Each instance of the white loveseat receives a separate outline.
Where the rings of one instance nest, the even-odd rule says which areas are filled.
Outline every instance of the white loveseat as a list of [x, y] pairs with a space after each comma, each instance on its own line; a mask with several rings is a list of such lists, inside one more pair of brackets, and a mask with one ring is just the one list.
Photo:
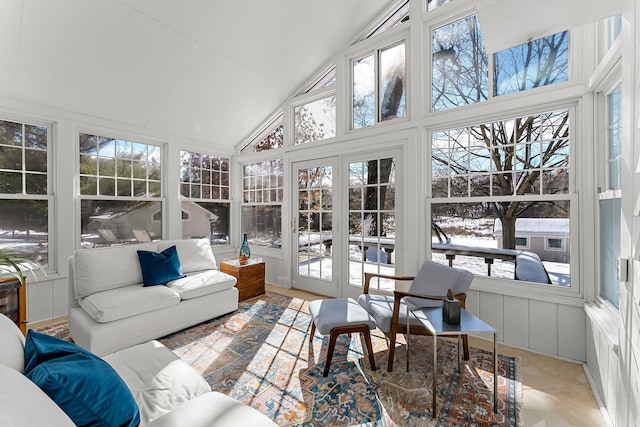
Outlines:
[[[275, 423], [258, 411], [232, 398], [217, 392], [212, 392], [210, 386], [198, 372], [157, 341], [150, 341], [102, 357], [115, 372], [114, 376], [122, 379], [138, 407], [140, 426], [159, 427], [227, 427], [240, 426], [275, 427]], [[0, 427], [71, 427], [75, 425], [72, 420], [50, 396], [24, 374], [25, 364], [25, 339], [19, 329], [10, 319], [0, 313]], [[108, 384], [95, 379], [96, 384], [84, 385], [91, 390], [100, 390], [107, 395], [112, 395]], [[83, 403], [81, 411], [85, 413], [94, 407], [86, 404], [88, 392], [76, 388], [74, 392]], [[77, 361], [67, 362], [69, 369], [68, 377], [75, 378]], [[107, 413], [111, 413], [115, 407], [102, 404]], [[100, 413], [92, 413], [93, 417], [100, 418]], [[92, 374], [87, 381], [94, 381]], [[68, 401], [61, 405], [70, 405]]]
[[[98, 355], [103, 355], [157, 338], [233, 311], [238, 308], [238, 294], [235, 277], [219, 271], [208, 239], [192, 239], [188, 240], [171, 240], [79, 250], [69, 260], [69, 333], [76, 344]], [[175, 244], [183, 273], [186, 277], [158, 286], [143, 286], [143, 278], [137, 251], [163, 252]]]

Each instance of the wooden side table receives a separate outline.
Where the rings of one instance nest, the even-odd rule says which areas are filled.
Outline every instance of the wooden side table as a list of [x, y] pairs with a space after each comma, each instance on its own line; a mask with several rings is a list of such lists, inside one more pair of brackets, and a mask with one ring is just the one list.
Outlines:
[[226, 259], [220, 263], [220, 271], [234, 276], [237, 280], [236, 286], [239, 292], [239, 301], [243, 301], [250, 298], [265, 294], [265, 262], [260, 258], [250, 258], [246, 264], [242, 264], [236, 259], [230, 259]]
[[27, 323], [26, 318], [26, 288], [25, 283], [21, 283], [18, 279], [11, 277], [0, 278], [0, 312], [8, 317], [15, 322], [22, 332], [25, 336]]

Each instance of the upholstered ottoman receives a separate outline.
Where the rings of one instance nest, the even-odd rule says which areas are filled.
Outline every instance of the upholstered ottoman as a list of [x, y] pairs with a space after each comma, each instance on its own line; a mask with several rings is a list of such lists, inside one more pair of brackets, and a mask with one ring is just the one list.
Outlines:
[[376, 370], [370, 334], [370, 330], [376, 327], [375, 321], [364, 308], [361, 307], [354, 299], [348, 298], [334, 299], [316, 300], [309, 303], [309, 309], [311, 313], [313, 322], [311, 330], [310, 342], [314, 339], [316, 328], [321, 335], [330, 335], [330, 339], [326, 359], [323, 377], [327, 377], [329, 371], [337, 337], [342, 334], [361, 333], [365, 340], [370, 363], [373, 371]]

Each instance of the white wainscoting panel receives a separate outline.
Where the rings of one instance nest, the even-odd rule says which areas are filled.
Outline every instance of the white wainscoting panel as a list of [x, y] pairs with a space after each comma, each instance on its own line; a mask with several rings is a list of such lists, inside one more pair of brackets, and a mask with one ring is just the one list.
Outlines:
[[558, 337], [558, 304], [547, 302], [530, 300], [529, 312], [530, 314], [530, 349], [546, 354], [557, 355], [558, 347], [557, 343]]
[[527, 299], [509, 296], [504, 296], [504, 329], [503, 333], [504, 341], [521, 348], [529, 348], [529, 302]]
[[499, 294], [489, 293], [481, 293], [479, 297], [479, 317], [497, 330], [497, 339], [500, 341], [504, 341], [504, 314], [503, 310], [504, 304], [504, 296]]
[[52, 317], [54, 318], [68, 315], [69, 303], [69, 290], [68, 288], [69, 284], [67, 278], [59, 278], [52, 281]]
[[53, 298], [53, 288], [51, 279], [38, 282], [30, 281], [27, 278], [27, 322], [31, 323], [50, 319], [54, 317], [52, 304]]
[[586, 316], [583, 308], [573, 306], [557, 305], [558, 319], [558, 356], [571, 360], [586, 361], [586, 341], [585, 334]]

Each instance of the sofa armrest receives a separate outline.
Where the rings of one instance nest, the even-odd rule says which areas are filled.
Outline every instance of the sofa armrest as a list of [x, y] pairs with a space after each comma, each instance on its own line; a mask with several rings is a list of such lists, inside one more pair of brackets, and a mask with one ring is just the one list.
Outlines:
[[275, 423], [262, 413], [237, 400], [218, 392], [208, 392], [195, 398], [146, 425], [150, 427], [244, 427], [248, 426], [255, 427], [278, 427]]

